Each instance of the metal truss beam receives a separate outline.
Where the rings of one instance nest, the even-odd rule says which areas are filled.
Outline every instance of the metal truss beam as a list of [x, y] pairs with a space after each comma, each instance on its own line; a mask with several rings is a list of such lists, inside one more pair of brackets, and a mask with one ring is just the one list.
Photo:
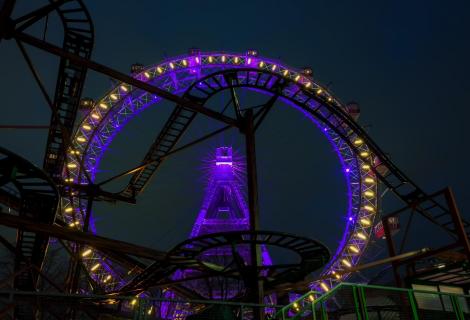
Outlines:
[[161, 251], [156, 250], [118, 240], [111, 239], [83, 232], [60, 226], [41, 223], [31, 219], [15, 216], [8, 214], [0, 213], [0, 224], [5, 226], [54, 237], [65, 240], [88, 245], [94, 248], [108, 250], [118, 253], [122, 253], [144, 258], [161, 261], [166, 259], [166, 253]]
[[234, 119], [223, 115], [211, 109], [204, 107], [198, 103], [193, 102], [182, 98], [145, 82], [143, 82], [125, 74], [103, 65], [68, 52], [65, 52], [63, 49], [29, 35], [21, 32], [14, 33], [15, 38], [30, 45], [58, 56], [66, 58], [75, 63], [103, 74], [156, 95], [167, 100], [174, 102], [181, 106], [222, 122], [235, 127], [238, 127], [238, 122]]

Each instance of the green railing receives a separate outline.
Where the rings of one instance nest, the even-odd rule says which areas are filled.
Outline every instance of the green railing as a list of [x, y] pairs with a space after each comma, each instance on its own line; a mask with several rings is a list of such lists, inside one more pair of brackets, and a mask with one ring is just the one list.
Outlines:
[[321, 296], [318, 292], [311, 291], [284, 307], [275, 314], [275, 319], [290, 320], [303, 319], [322, 320], [333, 319], [364, 320], [413, 319], [413, 320], [428, 319], [455, 319], [459, 320], [470, 319], [470, 295], [463, 295], [440, 292], [416, 290], [401, 288], [343, 283]]

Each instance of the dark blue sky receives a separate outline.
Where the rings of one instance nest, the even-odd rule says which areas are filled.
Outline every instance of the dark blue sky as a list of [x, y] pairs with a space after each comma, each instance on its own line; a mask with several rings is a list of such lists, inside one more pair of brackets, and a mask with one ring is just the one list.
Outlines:
[[[165, 57], [185, 53], [190, 46], [203, 49], [245, 52], [249, 48], [255, 48], [264, 56], [277, 58], [294, 67], [312, 66], [316, 79], [325, 84], [330, 83], [331, 91], [343, 101], [357, 100], [362, 108], [360, 122], [395, 163], [427, 191], [432, 192], [448, 185], [453, 187], [462, 213], [470, 210], [469, 172], [467, 166], [470, 150], [468, 127], [470, 92], [470, 42], [470, 5], [468, 1], [243, 1], [232, 2], [210, 1], [138, 1], [132, 2], [86, 1], [94, 21], [96, 39], [93, 59], [125, 72], [132, 63], [153, 64]], [[328, 143], [309, 122], [281, 105], [268, 118], [258, 137], [258, 158], [262, 223], [265, 229], [283, 230], [317, 238], [325, 242], [333, 250], [340, 237], [344, 219], [346, 190], [338, 161]], [[137, 206], [100, 204], [96, 207], [97, 227], [104, 235], [165, 249], [183, 239], [189, 232], [201, 201], [204, 182], [201, 171], [202, 159], [219, 144], [232, 144], [242, 150], [238, 135], [235, 131], [175, 157], [163, 167]], [[3, 41], [0, 45], [0, 90], [2, 98], [1, 124], [47, 124], [50, 113], [14, 43]], [[168, 111], [168, 106], [165, 110], [148, 110], [129, 125], [116, 140], [103, 162], [101, 177], [108, 176], [140, 161]], [[46, 131], [1, 130], [0, 135], [1, 144], [41, 165], [46, 139]], [[31, 49], [32, 54], [44, 79], [52, 91], [56, 75], [56, 60]], [[89, 73], [84, 95], [97, 98], [110, 88], [111, 82], [105, 77]], [[202, 120], [190, 133], [194, 137], [205, 132], [211, 125]], [[52, 19], [47, 39], [58, 39], [57, 25]], [[19, 0], [17, 15], [33, 5]]]

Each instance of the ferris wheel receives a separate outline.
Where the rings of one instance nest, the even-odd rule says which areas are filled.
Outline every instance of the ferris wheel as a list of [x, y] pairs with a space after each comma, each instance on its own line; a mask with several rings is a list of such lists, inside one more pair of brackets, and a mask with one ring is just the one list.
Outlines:
[[[204, 106], [208, 111], [219, 115], [226, 126], [217, 131], [214, 135], [234, 126], [233, 122], [224, 112], [209, 106], [212, 97], [224, 91], [231, 92], [233, 106], [238, 117], [245, 117], [240, 108], [236, 90], [251, 90], [266, 96], [266, 105], [256, 113], [250, 112], [256, 129], [275, 102], [279, 100], [299, 111], [319, 129], [328, 140], [339, 158], [347, 185], [347, 200], [348, 206], [342, 239], [332, 258], [321, 273], [323, 280], [310, 284], [326, 292], [348, 277], [347, 269], [357, 265], [369, 242], [377, 211], [377, 183], [376, 170], [378, 160], [365, 140], [363, 131], [354, 120], [357, 110], [345, 106], [324, 87], [315, 80], [310, 69], [296, 69], [276, 60], [259, 56], [256, 51], [250, 50], [243, 54], [223, 52], [202, 52], [193, 49], [189, 54], [168, 59], [152, 66], [138, 68], [132, 76], [136, 79]], [[69, 195], [63, 198], [63, 217], [69, 226], [80, 229], [90, 224], [89, 210], [91, 202], [79, 192], [76, 186], [95, 182], [96, 174], [107, 148], [122, 128], [138, 114], [148, 108], [155, 108], [163, 101], [160, 97], [125, 83], [120, 83], [95, 102], [73, 136], [73, 141], [63, 173], [63, 180]], [[180, 137], [191, 124], [198, 113], [178, 104], [140, 166], [128, 171], [133, 173], [129, 183], [117, 196], [133, 200], [139, 195], [166, 156], [173, 151]], [[95, 281], [104, 285], [107, 290], [118, 290], [130, 280], [114, 270], [112, 264], [91, 248], [83, 248], [82, 259], [90, 275]]]

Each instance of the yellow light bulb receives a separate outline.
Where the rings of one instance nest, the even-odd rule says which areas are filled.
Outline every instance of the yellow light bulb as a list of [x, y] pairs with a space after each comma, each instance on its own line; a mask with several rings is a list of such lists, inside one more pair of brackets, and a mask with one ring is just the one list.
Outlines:
[[148, 72], [144, 72], [144, 75], [148, 80], [151, 76], [152, 75]]
[[171, 69], [174, 69], [174, 65], [171, 61], [169, 64]]
[[72, 207], [68, 207], [64, 209], [64, 212], [69, 213], [73, 211], [73, 208]]
[[183, 59], [182, 62], [185, 67], [188, 65], [187, 60], [185, 59]]
[[221, 58], [221, 61], [225, 63], [226, 61], [226, 57], [224, 54]]
[[367, 239], [367, 237], [364, 233], [360, 232], [359, 232], [357, 234], [356, 232], [356, 236], [360, 239], [365, 240]]
[[234, 60], [235, 63], [237, 64], [239, 61], [239, 57], [235, 57]]
[[300, 75], [298, 75], [295, 77], [295, 81], [298, 81], [300, 79]]
[[360, 153], [360, 156], [364, 158], [369, 156], [369, 153], [366, 151], [364, 151]]
[[350, 251], [354, 252], [355, 253], [359, 253], [359, 249], [355, 246], [354, 245], [350, 245], [349, 247]]
[[71, 169], [78, 167], [76, 166], [78, 165], [74, 163], [71, 163], [67, 164], [67, 167]]
[[110, 95], [110, 98], [113, 100], [117, 100], [118, 98], [118, 96], [117, 95], [113, 93], [113, 94]]
[[97, 120], [100, 119], [100, 115], [96, 113], [92, 113], [91, 116], [93, 118]]
[[277, 67], [278, 66], [274, 64], [273, 66], [272, 64], [271, 70], [274, 71], [275, 71]]
[[361, 145], [363, 142], [363, 140], [361, 139], [356, 139], [354, 142], [355, 145]]
[[326, 292], [330, 291], [329, 290], [328, 286], [323, 282], [321, 282], [320, 285], [322, 289]]
[[82, 257], [85, 257], [91, 254], [92, 252], [92, 250], [90, 249], [85, 250], [82, 254]]
[[319, 94], [320, 94], [324, 91], [320, 88], [318, 89], [317, 89], [316, 93]]
[[120, 87], [122, 91], [127, 92], [128, 92], [128, 88], [124, 85], [121, 85]]
[[375, 212], [375, 208], [369, 205], [365, 205], [364, 208], [365, 210], [371, 212]]
[[346, 266], [347, 267], [351, 267], [352, 266], [350, 262], [346, 259], [342, 259], [342, 264]]
[[371, 169], [370, 168], [370, 165], [368, 164], [363, 164], [362, 167], [362, 169], [367, 170]]
[[160, 74], [164, 71], [162, 69], [159, 65], [157, 68], [157, 72]]
[[84, 129], [88, 131], [91, 130], [91, 126], [90, 126], [86, 124], [85, 124], [81, 127]]
[[370, 226], [371, 224], [370, 220], [366, 219], [367, 218], [363, 218], [361, 219], [360, 220], [361, 224], [365, 226]]
[[366, 177], [364, 180], [365, 182], [369, 184], [373, 184], [375, 181], [374, 179], [370, 177]]
[[209, 63], [212, 63], [213, 62], [213, 58], [214, 57], [210, 56], [208, 58]]
[[262, 68], [265, 64], [262, 60], [259, 64], [259, 67]]
[[374, 197], [375, 193], [372, 191], [368, 190], [364, 192], [364, 194], [365, 196], [370, 198], [373, 197]]
[[108, 105], [104, 103], [100, 103], [99, 106], [103, 109], [107, 109], [108, 107]]
[[94, 271], [100, 267], [100, 263], [96, 263], [96, 264], [92, 266], [91, 271]]
[[283, 71], [283, 75], [286, 76], [287, 76], [289, 71], [286, 69]]
[[311, 82], [307, 82], [305, 85], [305, 87], [309, 88], [311, 86]]

